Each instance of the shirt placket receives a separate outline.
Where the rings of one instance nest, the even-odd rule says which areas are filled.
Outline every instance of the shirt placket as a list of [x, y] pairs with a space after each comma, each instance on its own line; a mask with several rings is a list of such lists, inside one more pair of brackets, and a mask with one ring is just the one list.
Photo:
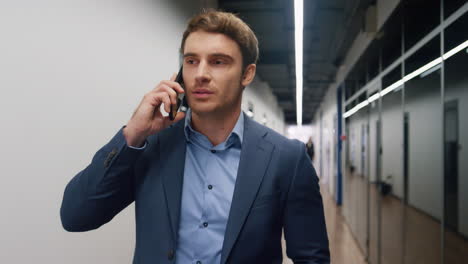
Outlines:
[[203, 177], [200, 177], [201, 182], [203, 191], [201, 192], [202, 198], [201, 209], [202, 211], [200, 220], [199, 220], [197, 233], [200, 238], [197, 248], [196, 252], [194, 252], [194, 257], [193, 264], [207, 263], [204, 252], [208, 250], [209, 244], [210, 239], [206, 229], [209, 228], [209, 218], [210, 214], [208, 211], [212, 205], [210, 205], [210, 195], [209, 191], [212, 190], [208, 187], [210, 176], [214, 174], [215, 169], [215, 165], [213, 161], [212, 152], [212, 147], [208, 140], [204, 138], [198, 138], [198, 142], [201, 146], [204, 153], [209, 157], [205, 160], [203, 165], [204, 171]]

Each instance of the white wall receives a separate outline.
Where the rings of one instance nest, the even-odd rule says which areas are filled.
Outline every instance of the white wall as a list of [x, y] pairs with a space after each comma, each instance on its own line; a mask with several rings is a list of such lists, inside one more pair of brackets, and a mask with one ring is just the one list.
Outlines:
[[[321, 108], [317, 112], [315, 116], [314, 121], [311, 125], [314, 130], [311, 134], [315, 135], [314, 141], [315, 149], [315, 158], [314, 165], [321, 179], [321, 182], [328, 185], [329, 192], [334, 194], [336, 181], [336, 165], [335, 154], [336, 150], [335, 131], [338, 127], [334, 125], [334, 118], [337, 112], [336, 105], [336, 90], [333, 89], [325, 95]], [[320, 116], [320, 111], [322, 111], [322, 116]]]
[[[276, 98], [269, 87], [268, 83], [262, 81], [257, 75], [254, 80], [250, 85], [245, 88], [243, 95], [241, 108], [246, 114], [248, 111], [248, 106], [249, 102], [253, 104], [254, 110], [254, 114], [253, 119], [258, 122], [267, 126], [273, 129], [279, 133], [285, 135], [285, 129], [284, 112], [279, 106]], [[266, 117], [266, 120], [263, 118]]]
[[386, 95], [382, 99], [382, 105], [381, 124], [382, 128], [381, 132], [382, 148], [382, 160], [381, 158], [382, 165], [381, 176], [383, 181], [390, 183], [392, 186], [392, 194], [393, 194], [401, 199], [403, 198], [403, 120], [403, 107], [402, 94], [401, 90], [397, 92], [392, 92]]
[[110, 223], [95, 231], [83, 233], [69, 233], [63, 230], [60, 221], [59, 210], [65, 186], [70, 179], [90, 162], [93, 154], [113, 136], [128, 120], [144, 94], [152, 89], [162, 79], [166, 79], [178, 70], [178, 49], [187, 18], [199, 10], [199, 1], [149, 0], [125, 1], [114, 0], [92, 1], [88, 0], [72, 1], [47, 0], [43, 1], [5, 1], [0, 9], [0, 30], [2, 39], [0, 43], [0, 85], [2, 93], [0, 97], [0, 115], [2, 144], [0, 149], [2, 178], [0, 186], [0, 200], [3, 206], [0, 221], [0, 263], [130, 263], [133, 255], [134, 243], [134, 220], [133, 205], [126, 209]]
[[405, 100], [405, 112], [409, 112], [409, 180], [408, 184], [409, 198], [409, 204], [438, 219], [442, 218], [442, 198], [443, 172], [443, 162], [444, 154], [443, 145], [442, 110], [440, 86], [440, 76], [437, 71], [424, 78], [418, 78], [406, 83]]
[[350, 118], [349, 127], [349, 141], [350, 151], [349, 149], [350, 157], [350, 163], [355, 169], [355, 173], [360, 176], [364, 176], [367, 172], [362, 167], [362, 155], [361, 151], [362, 143], [362, 126], [367, 123], [366, 110], [364, 109]]

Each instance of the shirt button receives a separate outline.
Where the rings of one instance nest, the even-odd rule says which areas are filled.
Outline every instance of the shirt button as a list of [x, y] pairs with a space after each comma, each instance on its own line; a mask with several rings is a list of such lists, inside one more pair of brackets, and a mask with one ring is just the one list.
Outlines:
[[172, 250], [171, 249], [168, 253], [168, 258], [169, 260], [173, 260], [174, 258], [174, 251]]
[[196, 264], [202, 264], [202, 262], [201, 261], [197, 261]]
[[212, 185], [208, 185], [208, 189], [210, 190], [214, 187]]
[[208, 224], [207, 222], [204, 222], [203, 225], [205, 228], [209, 225]]
[[216, 153], [216, 150], [211, 150], [212, 153]]

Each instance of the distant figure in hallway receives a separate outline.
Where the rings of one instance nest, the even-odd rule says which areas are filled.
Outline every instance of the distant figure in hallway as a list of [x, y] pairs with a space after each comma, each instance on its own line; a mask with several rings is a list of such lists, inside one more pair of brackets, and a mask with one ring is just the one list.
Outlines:
[[314, 153], [315, 155], [313, 140], [312, 142], [312, 137], [309, 137], [308, 141], [306, 145], [307, 150], [307, 154], [308, 154], [312, 162], [314, 161]]

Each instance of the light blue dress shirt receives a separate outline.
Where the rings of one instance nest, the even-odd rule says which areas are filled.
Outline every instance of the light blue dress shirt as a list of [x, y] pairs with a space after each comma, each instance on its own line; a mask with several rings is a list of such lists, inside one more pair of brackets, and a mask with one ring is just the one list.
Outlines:
[[[184, 131], [187, 142], [184, 176], [181, 205], [181, 211], [178, 235], [178, 243], [176, 251], [176, 264], [183, 264], [191, 263], [196, 264], [219, 264], [221, 260], [221, 252], [238, 170], [244, 129], [244, 113], [241, 112], [234, 128], [225, 141], [215, 146], [211, 144], [207, 137], [196, 131], [191, 126], [191, 113], [190, 108], [186, 114]], [[145, 149], [147, 141], [141, 148], [128, 146], [135, 149]]]
[[207, 137], [194, 130], [191, 126], [191, 113], [189, 109], [186, 117], [184, 130], [187, 141], [183, 188], [182, 192], [180, 222], [178, 233], [178, 243], [176, 251], [176, 264], [183, 264], [191, 263], [196, 264], [219, 264], [221, 260], [221, 252], [238, 170], [244, 127], [244, 115], [242, 111], [233, 130], [225, 141], [215, 146], [211, 144]]

